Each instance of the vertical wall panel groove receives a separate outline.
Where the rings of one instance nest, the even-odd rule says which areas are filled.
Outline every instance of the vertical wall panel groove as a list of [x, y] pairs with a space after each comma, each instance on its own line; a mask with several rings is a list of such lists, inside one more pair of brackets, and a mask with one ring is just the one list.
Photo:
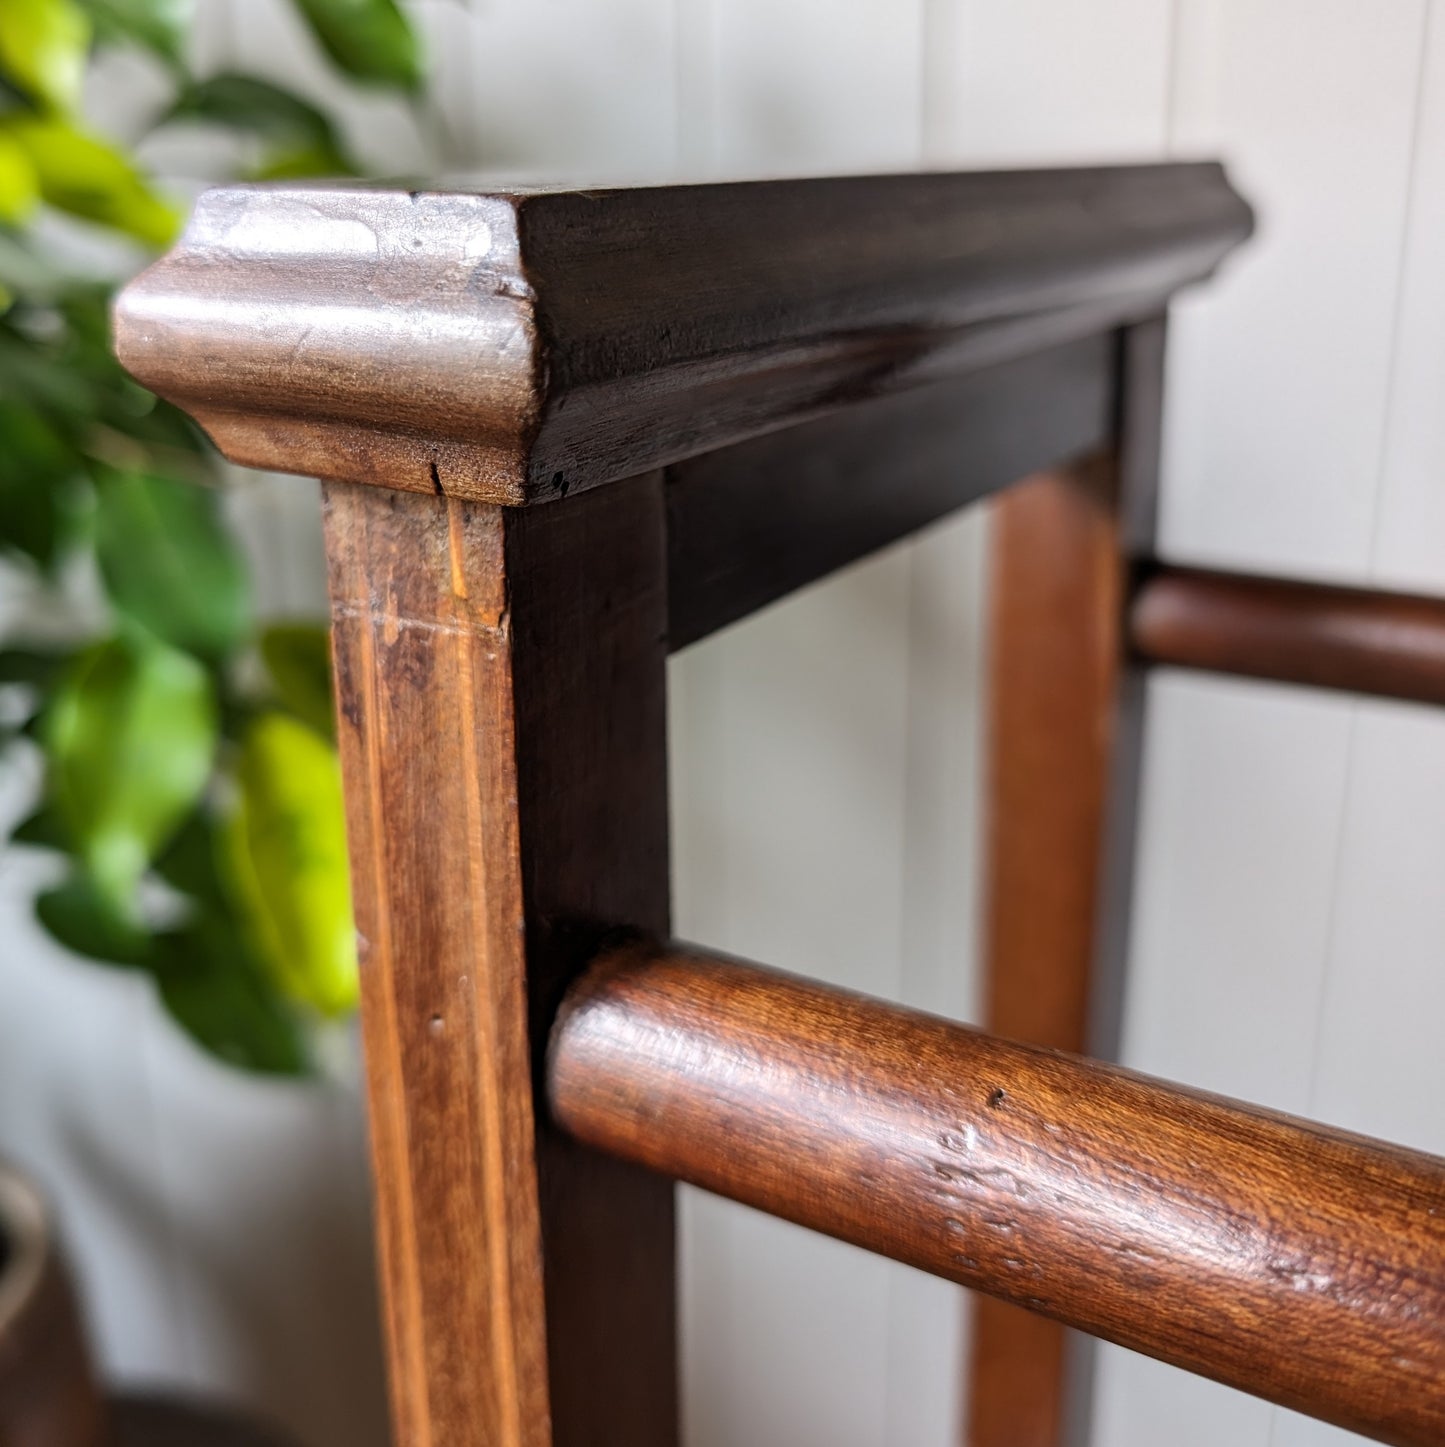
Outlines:
[[[905, 791], [910, 698], [908, 685], [910, 554], [904, 547], [824, 583], [686, 652], [672, 663], [676, 758], [686, 777], [676, 778], [679, 929], [811, 971], [833, 956], [852, 983], [892, 996], [908, 992], [902, 964], [904, 859], [912, 828]], [[687, 1193], [684, 1209], [687, 1257], [688, 1412], [691, 1447], [740, 1442], [825, 1439], [842, 1447], [945, 1447], [954, 1392], [952, 1351], [939, 1334], [956, 1330], [955, 1313], [937, 1303], [936, 1283], [743, 1210]], [[697, 3], [681, 25], [711, 55], [682, 55], [682, 66], [699, 83], [680, 92], [705, 104], [707, 136], [696, 117], [685, 123], [685, 162], [702, 155], [712, 175], [765, 175], [909, 168], [919, 161], [921, 6], [861, 0], [764, 5]], [[707, 860], [717, 875], [699, 882], [691, 871]]]
[[1424, 34], [1416, 135], [1401, 269], [1380, 499], [1371, 561], [1375, 580], [1385, 586], [1445, 594], [1445, 405], [1445, 270], [1440, 261], [1445, 252], [1445, 6], [1430, 0]]

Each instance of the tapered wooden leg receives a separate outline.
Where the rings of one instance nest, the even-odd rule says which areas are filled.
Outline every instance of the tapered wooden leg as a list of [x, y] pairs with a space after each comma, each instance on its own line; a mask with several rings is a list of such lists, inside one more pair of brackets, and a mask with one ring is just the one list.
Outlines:
[[[986, 1009], [989, 1029], [1010, 1038], [1111, 1059], [1117, 1053], [1133, 861], [1133, 830], [1142, 734], [1143, 677], [1126, 659], [1123, 608], [1130, 562], [1153, 548], [1165, 323], [1158, 317], [1122, 334], [1119, 452], [1019, 484], [996, 503], [991, 582], [987, 838]], [[989, 1298], [976, 1297], [974, 1311], [965, 1447], [1057, 1447], [1086, 1440], [1093, 1344], [1050, 1322]]]
[[[990, 1030], [1009, 1038], [1080, 1052], [1085, 1046], [1106, 791], [1119, 646], [1121, 572], [1115, 540], [1112, 461], [1098, 460], [1086, 466], [1029, 480], [1010, 491], [997, 505], [993, 537], [990, 683], [987, 950], [987, 1020]], [[1055, 1447], [1061, 1438], [1067, 1331], [1051, 1322], [990, 1298], [976, 1297], [967, 1441], [970, 1447]]]
[[537, 1117], [544, 1034], [566, 986], [610, 926], [631, 925], [666, 936], [668, 917], [665, 721], [665, 544], [660, 476], [652, 475], [535, 509], [515, 510], [369, 487], [329, 484], [324, 492], [342, 754], [363, 980], [363, 1018], [391, 1386], [398, 1447], [676, 1447], [676, 1426], [673, 1185], [565, 1141]]

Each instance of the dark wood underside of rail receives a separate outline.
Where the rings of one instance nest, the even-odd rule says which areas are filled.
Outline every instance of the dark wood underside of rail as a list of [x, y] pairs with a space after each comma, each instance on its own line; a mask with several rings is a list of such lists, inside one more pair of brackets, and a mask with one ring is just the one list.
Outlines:
[[553, 1030], [548, 1059], [548, 1097], [556, 1121], [584, 1143], [1044, 1314], [1147, 1354], [1389, 1443], [1426, 1447], [1445, 1436], [1445, 1161], [1060, 1052], [1024, 1045], [813, 982], [691, 950], [636, 943], [616, 947], [574, 985]]
[[1106, 331], [993, 366], [966, 377], [879, 400], [679, 464], [668, 470], [669, 584], [669, 642], [676, 651], [759, 608], [1040, 469], [1108, 446], [1112, 438], [1118, 336]]
[[[846, 412], [743, 443], [667, 469], [669, 646], [675, 651], [1040, 469], [1105, 449], [1114, 441], [1118, 337], [1108, 332], [986, 368], [965, 378], [854, 407]], [[1139, 660], [1445, 705], [1445, 598], [1147, 564], [1127, 606], [1128, 642]]]

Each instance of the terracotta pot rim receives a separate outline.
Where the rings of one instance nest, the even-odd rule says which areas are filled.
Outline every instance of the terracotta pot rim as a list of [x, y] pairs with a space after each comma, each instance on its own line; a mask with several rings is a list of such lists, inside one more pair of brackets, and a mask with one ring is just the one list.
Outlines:
[[39, 1290], [52, 1247], [53, 1236], [46, 1202], [24, 1173], [0, 1159], [0, 1343], [10, 1334]]

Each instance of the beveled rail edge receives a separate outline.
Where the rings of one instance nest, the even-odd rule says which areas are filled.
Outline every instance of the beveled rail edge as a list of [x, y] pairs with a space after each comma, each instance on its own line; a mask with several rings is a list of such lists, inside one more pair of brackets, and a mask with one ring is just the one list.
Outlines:
[[687, 949], [635, 942], [610, 951], [572, 988], [551, 1035], [547, 1080], [553, 1118], [584, 1143], [1068, 1323], [1093, 1334], [1385, 1442], [1421, 1447], [1445, 1440], [1445, 1161], [1074, 1056], [1003, 1041], [963, 1026], [792, 976]]
[[179, 245], [123, 290], [115, 315], [117, 353], [138, 380], [194, 415], [231, 459], [248, 465], [506, 504], [537, 502], [684, 459], [834, 410], [1122, 325], [1157, 312], [1177, 288], [1207, 276], [1252, 227], [1251, 212], [1214, 163], [888, 176], [584, 191], [478, 191], [286, 184], [224, 187], [204, 194]]
[[1129, 638], [1136, 653], [1148, 661], [1445, 706], [1445, 598], [1406, 594], [1187, 568], [1159, 567], [1145, 573], [1129, 604]]

